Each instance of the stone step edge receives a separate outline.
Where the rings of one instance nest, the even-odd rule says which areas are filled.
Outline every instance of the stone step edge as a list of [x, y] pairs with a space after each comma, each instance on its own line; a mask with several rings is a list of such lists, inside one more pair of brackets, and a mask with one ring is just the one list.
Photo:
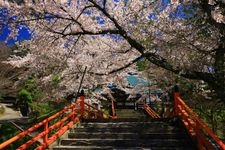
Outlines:
[[[73, 149], [71, 148], [84, 149], [112, 149], [116, 150], [114, 149], [125, 150], [130, 150], [131, 148], [129, 147], [122, 147], [106, 146], [74, 146], [61, 145], [53, 147], [53, 149], [56, 148], [56, 149], [59, 148], [68, 148]], [[185, 144], [184, 146], [179, 146], [165, 147], [167, 146], [163, 147], [143, 147], [137, 146], [138, 147], [133, 147], [132, 146], [132, 150], [144, 150], [142, 149], [150, 150], [154, 148], [158, 148], [166, 150], [175, 150], [177, 148], [186, 148]], [[171, 149], [168, 149], [169, 148]]]

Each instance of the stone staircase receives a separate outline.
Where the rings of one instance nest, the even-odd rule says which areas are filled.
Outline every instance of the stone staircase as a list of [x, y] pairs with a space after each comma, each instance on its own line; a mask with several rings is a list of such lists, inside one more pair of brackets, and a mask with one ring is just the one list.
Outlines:
[[73, 132], [68, 133], [68, 137], [60, 140], [59, 145], [53, 147], [53, 150], [75, 150], [79, 149], [82, 150], [89, 149], [124, 150], [130, 149], [135, 150], [194, 150], [196, 149], [189, 138], [186, 131], [183, 126], [181, 122], [178, 118], [156, 119], [144, 118], [122, 118], [114, 120], [103, 120], [105, 119], [90, 120], [82, 122], [80, 127], [74, 129]]
[[141, 120], [139, 119], [149, 118], [149, 116], [147, 114], [143, 113], [143, 110], [126, 109], [116, 109], [115, 111], [117, 115], [118, 118], [135, 118]]

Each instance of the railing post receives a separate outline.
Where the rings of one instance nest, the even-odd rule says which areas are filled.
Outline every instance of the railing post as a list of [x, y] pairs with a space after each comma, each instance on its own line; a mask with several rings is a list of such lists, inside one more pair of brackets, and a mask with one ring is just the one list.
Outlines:
[[81, 113], [83, 116], [84, 110], [84, 96], [80, 96], [80, 105]]
[[174, 96], [173, 94], [174, 98], [174, 115], [178, 115], [178, 97], [180, 97], [179, 90], [178, 86], [176, 84], [174, 87]]
[[[45, 144], [47, 144], [48, 138], [48, 132], [44, 137], [43, 141], [44, 141]], [[48, 129], [48, 123], [47, 121], [44, 125], [44, 131], [47, 131]]]
[[85, 98], [84, 94], [84, 90], [81, 90], [79, 97], [80, 95], [80, 112], [82, 116], [84, 112], [84, 104], [85, 106], [84, 102], [84, 98]]
[[111, 100], [111, 104], [112, 108], [111, 107], [112, 111], [112, 115], [113, 119], [118, 118], [116, 116], [115, 109], [114, 102], [115, 101]]

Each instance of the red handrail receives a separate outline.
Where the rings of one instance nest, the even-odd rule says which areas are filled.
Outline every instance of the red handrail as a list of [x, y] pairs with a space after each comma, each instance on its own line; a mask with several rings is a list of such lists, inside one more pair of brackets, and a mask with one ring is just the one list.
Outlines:
[[[48, 133], [50, 129], [48, 130], [47, 126], [50, 121], [54, 119], [63, 114], [70, 109], [75, 107], [76, 106], [80, 104], [77, 102], [75, 103], [74, 103], [55, 114], [44, 120], [39, 123], [38, 123], [26, 130], [22, 132], [17, 135], [6, 141], [1, 144], [0, 145], [0, 149], [2, 149], [16, 141], [22, 138], [26, 135], [27, 135], [32, 132], [36, 130], [40, 127], [44, 125], [46, 126], [45, 129], [42, 134], [44, 135], [42, 136], [46, 136], [44, 139], [48, 139], [46, 138], [47, 133]], [[38, 141], [36, 140], [36, 138], [34, 142]]]
[[191, 108], [187, 106], [185, 102], [181, 99], [178, 92], [175, 92], [174, 95], [175, 104], [174, 107], [174, 114], [180, 116], [190, 135], [192, 136], [196, 136], [197, 138], [197, 143], [198, 149], [202, 150], [204, 149], [211, 150], [215, 149], [209, 139], [209, 137], [214, 140], [217, 145], [218, 146], [222, 149], [220, 150], [225, 150], [225, 145], [213, 132], [204, 122], [202, 122], [198, 115], [193, 112]]
[[153, 118], [160, 118], [160, 116], [150, 107], [145, 103], [144, 104], [144, 108], [147, 113]]
[[[80, 96], [80, 98], [78, 101], [71, 104], [55, 114], [44, 120], [39, 123], [36, 124], [28, 129], [24, 131], [4, 142], [0, 144], [0, 150], [4, 149], [5, 148], [9, 145], [29, 134], [34, 131], [37, 131], [41, 126], [45, 126], [44, 127], [43, 131], [38, 134], [31, 139], [16, 149], [18, 150], [24, 150], [40, 139], [41, 139], [42, 137], [43, 141], [40, 146], [39, 146], [35, 149], [39, 150], [43, 150], [51, 144], [58, 138], [63, 134], [77, 122], [78, 122], [83, 115], [86, 110], [87, 112], [87, 109], [85, 109], [85, 105], [86, 105], [93, 108], [94, 110], [94, 107], [84, 102], [84, 96]], [[58, 121], [50, 126], [50, 121], [59, 117], [62, 116], [63, 118]], [[49, 137], [49, 134], [53, 129], [57, 131]], [[97, 112], [103, 114], [103, 112], [99, 111]], [[97, 115], [101, 118], [102, 116]], [[111, 117], [113, 116], [108, 116]], [[67, 122], [69, 123], [64, 123]]]
[[[22, 145], [17, 150], [23, 150], [30, 146], [41, 138], [43, 138], [43, 142], [41, 144], [37, 149], [42, 150], [51, 144], [71, 127], [80, 119], [85, 112], [89, 113], [94, 110], [96, 117], [103, 117], [103, 112], [88, 104], [84, 102], [84, 96], [81, 96], [79, 101], [73, 103], [57, 113], [37, 124], [26, 130], [6, 141], [0, 144], [0, 149], [4, 149], [9, 145], [28, 134], [38, 129], [42, 126], [44, 126], [44, 130], [33, 138]], [[175, 115], [179, 115], [187, 128], [191, 136], [197, 136], [198, 148], [201, 149], [207, 149], [212, 150], [214, 149], [208, 138], [206, 134], [212, 138], [222, 150], [225, 150], [225, 144], [212, 132], [210, 128], [205, 125], [199, 118], [184, 102], [179, 96], [178, 92], [174, 93], [175, 101], [175, 105], [174, 109]], [[156, 113], [146, 104], [144, 104], [144, 108], [148, 113], [150, 115], [154, 118], [159, 118], [160, 116]], [[50, 126], [50, 121], [62, 115], [66, 115], [62, 119]], [[53, 129], [57, 129], [56, 133], [55, 133], [48, 138], [49, 134]], [[115, 119], [115, 116], [106, 115], [110, 118]], [[67, 120], [69, 122], [64, 125], [64, 124]], [[87, 105], [88, 109], [84, 107]]]

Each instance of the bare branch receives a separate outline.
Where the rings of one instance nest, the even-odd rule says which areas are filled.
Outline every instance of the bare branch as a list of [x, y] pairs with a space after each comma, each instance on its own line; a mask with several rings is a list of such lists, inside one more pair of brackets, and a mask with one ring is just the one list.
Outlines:
[[93, 32], [85, 30], [83, 31], [77, 32], [65, 33], [53, 30], [54, 29], [49, 30], [53, 33], [61, 35], [65, 37], [65, 36], [76, 35], [96, 35], [111, 34], [119, 34], [119, 31], [117, 30], [101, 30], [97, 32]]

